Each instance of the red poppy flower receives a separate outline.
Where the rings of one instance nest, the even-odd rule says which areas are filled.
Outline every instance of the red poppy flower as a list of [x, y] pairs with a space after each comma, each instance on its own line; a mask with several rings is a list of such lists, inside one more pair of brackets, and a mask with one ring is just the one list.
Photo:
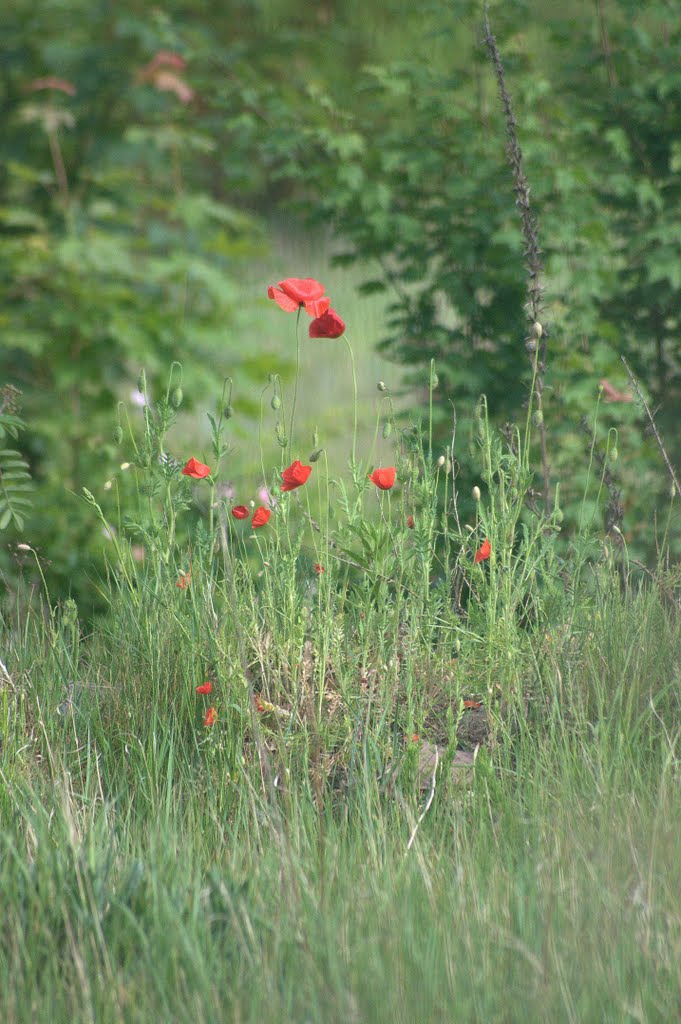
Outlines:
[[203, 721], [204, 727], [208, 727], [213, 726], [217, 719], [217, 709], [213, 706], [208, 709], [205, 716]]
[[606, 379], [602, 379], [599, 384], [603, 390], [604, 401], [610, 403], [617, 402], [628, 403], [633, 401], [633, 396], [630, 394], [619, 390], [610, 384]]
[[70, 82], [56, 76], [46, 76], [46, 77], [35, 79], [30, 83], [29, 88], [34, 91], [48, 89], [60, 91], [70, 96], [76, 95], [76, 87]]
[[268, 521], [271, 515], [271, 511], [263, 506], [259, 506], [253, 514], [251, 522], [252, 528], [255, 529], [264, 526]]
[[262, 713], [265, 711], [265, 707], [260, 697], [256, 694], [254, 697], [256, 709], [258, 713]]
[[268, 286], [268, 297], [274, 300], [284, 311], [293, 312], [303, 306], [308, 314], [315, 318], [321, 317], [328, 309], [330, 305], [330, 300], [324, 296], [324, 286], [315, 280], [310, 278], [303, 279], [291, 278], [278, 282], [277, 286]]
[[476, 553], [474, 559], [474, 563], [477, 564], [489, 558], [491, 553], [491, 545], [488, 539], [485, 539], [483, 543]]
[[281, 473], [283, 481], [282, 492], [290, 491], [305, 484], [310, 475], [312, 467], [302, 465], [299, 460], [296, 460]]
[[407, 519], [407, 527], [414, 530], [415, 524], [413, 516], [409, 515]]
[[482, 707], [482, 702], [478, 701], [468, 700], [464, 700], [463, 705], [465, 709], [471, 709], [476, 710]]
[[320, 575], [325, 572], [325, 570], [324, 566], [319, 563], [315, 563], [314, 568], [317, 575]]
[[202, 479], [210, 475], [211, 471], [209, 467], [192, 457], [188, 461], [182, 470], [182, 474], [197, 479]]
[[232, 507], [231, 512], [232, 516], [236, 519], [241, 520], [248, 518], [250, 514], [249, 508], [243, 505], [239, 505]]
[[209, 695], [212, 691], [212, 682], [208, 681], [196, 687], [196, 693], [200, 695]]
[[181, 573], [180, 579], [176, 583], [176, 587], [180, 589], [184, 590], [190, 585], [191, 581], [191, 575], [190, 571], [185, 573]]
[[331, 308], [312, 321], [309, 328], [309, 338], [330, 338], [334, 339], [340, 337], [345, 331], [345, 324], [341, 317]]
[[394, 467], [376, 468], [368, 477], [379, 489], [388, 490], [392, 488], [395, 482], [396, 476], [396, 471]]

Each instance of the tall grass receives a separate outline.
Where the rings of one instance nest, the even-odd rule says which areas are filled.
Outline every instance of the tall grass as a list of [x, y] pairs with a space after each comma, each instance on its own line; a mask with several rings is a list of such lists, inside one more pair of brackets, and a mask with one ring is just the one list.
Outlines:
[[[477, 429], [482, 493], [475, 523], [460, 523], [452, 468], [413, 430], [390, 435], [398, 485], [382, 493], [366, 478], [373, 461], [360, 442], [357, 465], [336, 476], [322, 456], [305, 485], [287, 495], [276, 489], [277, 468], [265, 466], [275, 504], [270, 522], [259, 530], [233, 518], [209, 479], [190, 483], [163, 453], [170, 409], [157, 405], [135, 447], [139, 509], [118, 523], [110, 577], [101, 584], [110, 612], [84, 636], [74, 606], [4, 609], [1, 627], [0, 872], [4, 927], [0, 936], [0, 1018], [4, 1021], [441, 1021], [670, 1021], [681, 1000], [681, 935], [678, 773], [679, 580], [660, 568], [642, 582], [606, 537], [586, 535], [565, 561], [555, 551], [561, 510], [533, 511], [528, 446], [518, 434], [509, 444], [490, 432], [482, 404]], [[211, 490], [213, 530], [201, 523], [188, 552], [177, 548], [168, 529], [201, 487]], [[132, 556], [135, 529], [147, 547], [143, 564]], [[379, 392], [381, 423], [392, 421], [389, 396]], [[490, 557], [474, 561], [485, 537]], [[217, 709], [214, 725], [204, 724], [208, 707]]]

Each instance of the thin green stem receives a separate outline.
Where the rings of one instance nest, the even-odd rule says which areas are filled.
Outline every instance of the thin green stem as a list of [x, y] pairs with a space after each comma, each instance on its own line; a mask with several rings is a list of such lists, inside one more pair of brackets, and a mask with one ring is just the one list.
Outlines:
[[288, 443], [289, 449], [292, 450], [293, 438], [293, 430], [297, 399], [300, 369], [300, 333], [299, 329], [300, 321], [300, 308], [299, 308], [296, 321], [296, 363], [292, 404]]
[[344, 332], [343, 337], [350, 357], [353, 383], [353, 429], [352, 454], [353, 474], [356, 464], [356, 447], [358, 428], [358, 391], [355, 360], [352, 348], [346, 334]]

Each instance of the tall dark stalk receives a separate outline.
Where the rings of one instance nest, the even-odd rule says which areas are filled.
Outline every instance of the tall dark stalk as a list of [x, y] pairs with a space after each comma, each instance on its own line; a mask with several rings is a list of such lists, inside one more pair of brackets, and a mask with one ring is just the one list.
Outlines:
[[497, 43], [490, 27], [487, 5], [484, 7], [484, 38], [496, 76], [499, 94], [505, 115], [507, 140], [506, 152], [513, 177], [516, 202], [520, 215], [523, 235], [525, 243], [524, 258], [528, 278], [527, 289], [527, 307], [530, 329], [526, 344], [533, 366], [534, 401], [540, 442], [543, 482], [543, 496], [546, 513], [550, 513], [550, 475], [543, 407], [546, 364], [546, 334], [542, 327], [540, 318], [543, 296], [543, 274], [542, 251], [539, 244], [537, 226], [530, 204], [530, 189], [524, 170], [522, 153], [518, 139], [517, 124], [506, 82], [504, 69]]

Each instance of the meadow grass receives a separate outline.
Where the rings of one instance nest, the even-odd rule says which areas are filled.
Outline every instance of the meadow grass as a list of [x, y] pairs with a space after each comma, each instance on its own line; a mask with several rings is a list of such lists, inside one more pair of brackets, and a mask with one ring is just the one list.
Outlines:
[[[482, 495], [474, 524], [460, 523], [452, 469], [409, 429], [392, 440], [398, 485], [383, 492], [367, 479], [365, 453], [338, 479], [320, 458], [307, 482], [286, 495], [275, 488], [271, 520], [259, 530], [233, 517], [208, 478], [191, 482], [162, 457], [172, 409], [159, 403], [135, 446], [140, 508], [118, 526], [109, 578], [99, 583], [110, 610], [85, 633], [73, 602], [5, 605], [1, 621], [0, 874], [3, 914], [0, 942], [0, 1019], [7, 1022], [291, 1021], [671, 1021], [681, 1005], [681, 883], [678, 727], [681, 632], [678, 574], [663, 562], [644, 578], [627, 564], [625, 550], [595, 532], [559, 549], [559, 505], [548, 516], [531, 507], [530, 444], [508, 443], [491, 433], [481, 404], [478, 428]], [[189, 550], [177, 549], [174, 525], [200, 487], [211, 489], [210, 529], [202, 522]], [[143, 564], [134, 559], [134, 533], [147, 547]]]

